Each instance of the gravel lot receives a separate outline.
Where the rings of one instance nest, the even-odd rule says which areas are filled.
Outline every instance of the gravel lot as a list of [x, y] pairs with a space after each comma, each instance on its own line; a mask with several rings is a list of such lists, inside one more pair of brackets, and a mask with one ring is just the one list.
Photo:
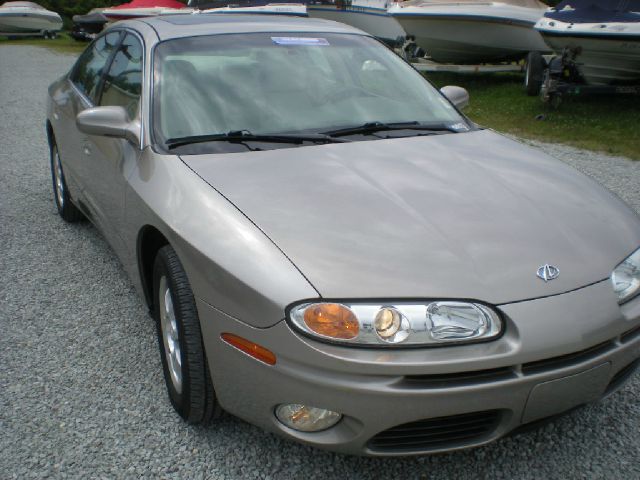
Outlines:
[[[56, 54], [33, 46], [0, 46], [0, 253], [0, 271], [4, 277], [0, 291], [0, 478], [107, 478], [124, 477], [321, 479], [338, 478], [464, 479], [469, 478], [611, 478], [640, 479], [640, 376], [611, 398], [577, 412], [535, 432], [499, 441], [491, 446], [453, 454], [403, 459], [376, 459], [341, 456], [290, 443], [231, 417], [208, 429], [186, 426], [173, 411], [165, 393], [153, 324], [115, 256], [91, 224], [67, 225], [58, 218], [53, 201], [44, 128], [46, 86], [70, 67], [74, 56]], [[640, 163], [559, 146], [534, 144], [599, 180], [640, 211]]]

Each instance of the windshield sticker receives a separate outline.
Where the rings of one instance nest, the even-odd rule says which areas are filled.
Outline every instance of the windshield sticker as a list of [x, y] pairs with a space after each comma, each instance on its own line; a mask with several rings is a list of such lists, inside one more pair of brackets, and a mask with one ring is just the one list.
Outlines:
[[328, 46], [329, 42], [324, 38], [297, 37], [271, 37], [273, 42], [279, 45], [293, 45], [316, 46]]

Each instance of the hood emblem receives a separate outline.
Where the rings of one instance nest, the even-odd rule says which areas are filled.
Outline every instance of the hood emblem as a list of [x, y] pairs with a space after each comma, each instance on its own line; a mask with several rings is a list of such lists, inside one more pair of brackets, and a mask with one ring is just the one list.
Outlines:
[[560, 271], [557, 267], [547, 264], [541, 266], [537, 271], [537, 276], [546, 282], [556, 279], [559, 275]]

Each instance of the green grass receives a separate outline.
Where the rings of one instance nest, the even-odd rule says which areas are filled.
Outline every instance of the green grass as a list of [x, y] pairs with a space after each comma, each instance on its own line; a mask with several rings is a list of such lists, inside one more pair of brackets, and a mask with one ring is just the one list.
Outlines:
[[0, 48], [4, 45], [23, 45], [47, 48], [60, 53], [72, 53], [77, 54], [81, 53], [88, 43], [83, 42], [79, 42], [70, 37], [67, 32], [61, 32], [56, 39], [47, 39], [32, 37], [21, 37], [14, 39], [10, 39], [5, 36], [0, 36]]
[[[446, 73], [431, 73], [426, 76], [439, 87], [446, 85], [460, 85], [470, 92], [470, 106], [464, 111], [470, 118], [479, 124], [496, 130], [521, 137], [555, 143], [561, 143], [577, 147], [640, 160], [640, 97], [627, 95], [613, 96], [584, 95], [564, 98], [558, 109], [542, 104], [539, 97], [527, 97], [522, 88], [523, 75], [510, 73], [473, 75]], [[535, 119], [542, 114], [544, 119]]]

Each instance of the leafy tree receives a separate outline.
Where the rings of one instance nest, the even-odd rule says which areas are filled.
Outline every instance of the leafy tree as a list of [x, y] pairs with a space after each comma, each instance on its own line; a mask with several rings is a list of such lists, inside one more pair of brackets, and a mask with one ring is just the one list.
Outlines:
[[[66, 28], [70, 25], [70, 20], [74, 15], [81, 14], [79, 15], [85, 14], [94, 8], [103, 8], [120, 5], [128, 2], [132, 0], [32, 0], [44, 7], [60, 14], [64, 18]], [[188, 0], [177, 0], [186, 4]]]
[[[94, 8], [99, 8], [115, 6], [125, 3], [127, 3], [131, 0], [48, 0], [34, 0], [39, 4], [48, 9], [56, 12], [65, 17], [69, 18], [77, 14], [85, 14], [90, 10]], [[187, 0], [178, 0], [183, 3], [187, 4]]]

